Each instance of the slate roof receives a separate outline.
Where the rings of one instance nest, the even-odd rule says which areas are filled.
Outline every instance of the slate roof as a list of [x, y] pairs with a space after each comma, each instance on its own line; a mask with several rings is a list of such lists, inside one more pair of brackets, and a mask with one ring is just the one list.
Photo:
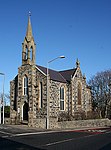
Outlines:
[[71, 81], [71, 77], [75, 74], [76, 70], [76, 68], [67, 70], [61, 71], [58, 72], [66, 79], [66, 81], [70, 82]]
[[[50, 69], [49, 70], [50, 78], [55, 81], [60, 81], [58, 82], [66, 83], [71, 81], [71, 76], [73, 76], [76, 70], [77, 69], [72, 69], [61, 71], [57, 71]], [[38, 68], [45, 74], [47, 74], [47, 68], [46, 68], [42, 66], [37, 65]]]

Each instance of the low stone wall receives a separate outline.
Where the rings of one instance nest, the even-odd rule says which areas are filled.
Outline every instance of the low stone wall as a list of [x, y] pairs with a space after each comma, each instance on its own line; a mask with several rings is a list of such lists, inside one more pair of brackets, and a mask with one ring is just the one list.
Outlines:
[[[49, 123], [49, 128], [52, 129], [64, 129], [75, 128], [90, 127], [102, 127], [111, 126], [111, 120], [107, 119], [101, 119], [85, 120], [69, 121], [65, 121], [59, 122], [58, 123], [57, 118], [50, 118]], [[42, 119], [37, 119], [33, 122], [35, 123], [29, 124], [27, 125], [32, 126], [38, 128], [46, 129], [46, 118], [40, 118]]]
[[41, 118], [43, 119], [36, 119], [36, 123], [35, 127], [39, 128], [46, 129], [46, 118]]
[[111, 120], [107, 119], [95, 119], [93, 120], [86, 120], [72, 121], [68, 121], [58, 122], [58, 128], [63, 129], [72, 128], [87, 127], [100, 127], [111, 126]]
[[[34, 127], [39, 128], [46, 129], [47, 125], [47, 119], [45, 118], [39, 118], [34, 120], [33, 118], [33, 122], [29, 122], [28, 125], [30, 127]], [[49, 123], [49, 128], [51, 129], [58, 128], [58, 123], [57, 118], [50, 118]]]
[[50, 118], [49, 123], [49, 128], [52, 129], [58, 128], [58, 122], [57, 118]]
[[11, 121], [10, 118], [5, 118], [4, 121], [4, 123], [9, 125], [10, 123], [11, 125]]

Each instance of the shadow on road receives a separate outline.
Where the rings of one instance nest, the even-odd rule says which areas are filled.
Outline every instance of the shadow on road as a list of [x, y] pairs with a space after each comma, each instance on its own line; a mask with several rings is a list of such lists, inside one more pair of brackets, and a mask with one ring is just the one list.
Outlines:
[[0, 136], [0, 150], [46, 150], [44, 149], [36, 148], [28, 145], [13, 141], [8, 139], [2, 138]]
[[111, 143], [108, 144], [99, 150], [111, 150]]

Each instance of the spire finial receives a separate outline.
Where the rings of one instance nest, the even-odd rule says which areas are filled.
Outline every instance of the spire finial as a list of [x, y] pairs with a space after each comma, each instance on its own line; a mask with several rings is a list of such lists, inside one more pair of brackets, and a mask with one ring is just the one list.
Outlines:
[[29, 18], [31, 15], [31, 11], [29, 11]]
[[80, 67], [80, 63], [78, 59], [78, 57], [76, 61], [76, 66], [77, 68]]
[[30, 18], [31, 14], [30, 10], [29, 12], [28, 23], [26, 35], [27, 40], [30, 41], [32, 37], [32, 30]]
[[84, 72], [83, 77], [85, 80], [86, 78], [86, 76]]

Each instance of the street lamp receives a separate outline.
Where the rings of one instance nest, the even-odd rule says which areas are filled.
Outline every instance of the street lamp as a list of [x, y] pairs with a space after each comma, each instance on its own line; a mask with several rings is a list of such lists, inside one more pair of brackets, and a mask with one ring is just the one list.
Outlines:
[[61, 59], [66, 57], [64, 56], [60, 56], [58, 57], [57, 57], [47, 62], [47, 117], [46, 124], [46, 128], [49, 129], [49, 64], [54, 61], [60, 58]]
[[[111, 77], [109, 80], [109, 86], [108, 84], [109, 88], [109, 105], [111, 110]], [[110, 109], [109, 116], [111, 120], [111, 111]]]
[[[3, 112], [3, 125], [4, 123], [4, 88], [5, 78], [5, 74], [4, 73], [0, 73], [0, 75], [4, 76], [3, 85], [3, 93], [2, 100]], [[0, 107], [0, 125], [1, 123], [1, 105]]]

